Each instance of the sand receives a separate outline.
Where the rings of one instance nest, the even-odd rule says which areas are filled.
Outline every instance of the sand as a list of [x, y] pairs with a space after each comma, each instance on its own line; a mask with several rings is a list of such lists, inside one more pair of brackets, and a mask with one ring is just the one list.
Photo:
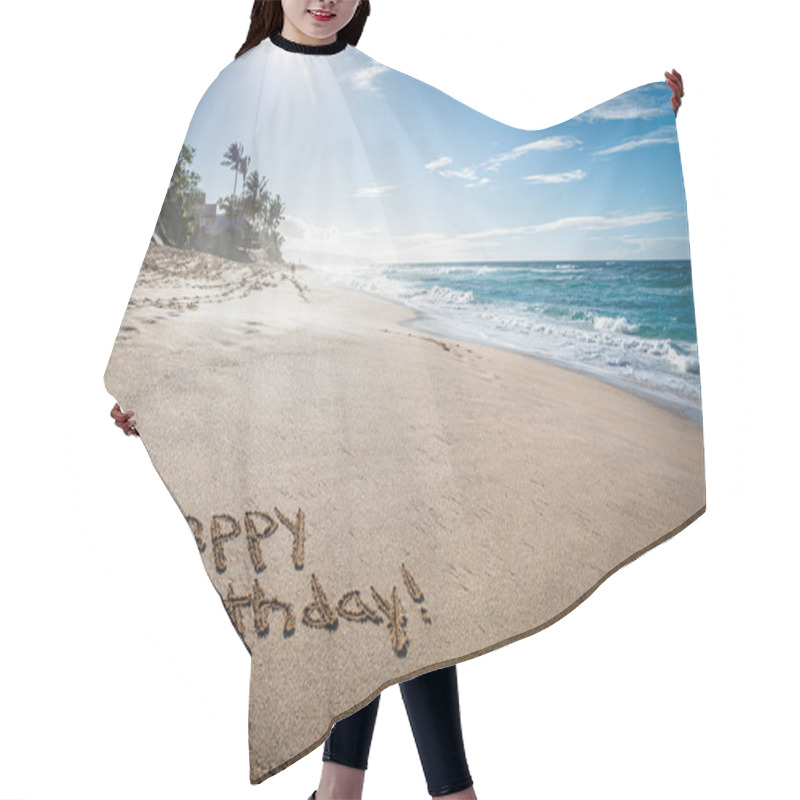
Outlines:
[[510, 351], [420, 332], [402, 325], [414, 312], [366, 294], [327, 286], [314, 268], [220, 264], [212, 256], [172, 257], [168, 248], [151, 247], [148, 257], [161, 264], [141, 274], [106, 373], [106, 387], [125, 410], [135, 410], [140, 438], [195, 536], [199, 555], [252, 657], [250, 712], [251, 781], [258, 784], [323, 743], [333, 722], [356, 711], [393, 683], [479, 655], [541, 630], [570, 611], [618, 568], [679, 531], [706, 509], [702, 427], [652, 402], [591, 377]]

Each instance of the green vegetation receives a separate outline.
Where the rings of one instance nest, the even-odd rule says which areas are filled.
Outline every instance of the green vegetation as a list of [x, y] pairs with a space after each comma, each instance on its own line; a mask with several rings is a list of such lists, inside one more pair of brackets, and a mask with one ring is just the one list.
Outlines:
[[[200, 189], [201, 176], [190, 168], [197, 152], [194, 148], [184, 143], [174, 170], [156, 227], [156, 233], [164, 243], [176, 247], [193, 247], [232, 258], [240, 258], [244, 250], [263, 249], [267, 260], [283, 263], [281, 248], [285, 240], [279, 229], [284, 217], [285, 205], [279, 195], [274, 195], [267, 190], [267, 181], [257, 170], [249, 171], [250, 156], [245, 155], [242, 144], [234, 142], [228, 148], [220, 165], [229, 167], [234, 173], [233, 194], [218, 199], [217, 206], [227, 224], [212, 234], [200, 229], [196, 216], [197, 209], [205, 203], [205, 195]], [[243, 180], [239, 190], [239, 175]]]
[[[250, 156], [245, 155], [241, 143], [232, 143], [227, 150], [221, 163], [234, 171], [234, 193], [218, 200], [218, 205], [232, 224], [231, 229], [232, 244], [248, 249], [265, 249], [268, 260], [283, 262], [281, 246], [286, 239], [279, 232], [280, 223], [284, 220], [285, 206], [279, 195], [272, 195], [267, 189], [268, 179], [262, 177], [257, 170], [249, 171]], [[242, 176], [242, 192], [237, 196], [238, 175]]]
[[195, 232], [192, 210], [197, 203], [202, 202], [202, 193], [199, 189], [200, 175], [190, 169], [196, 150], [183, 143], [156, 226], [156, 233], [165, 243], [177, 247], [183, 247]]

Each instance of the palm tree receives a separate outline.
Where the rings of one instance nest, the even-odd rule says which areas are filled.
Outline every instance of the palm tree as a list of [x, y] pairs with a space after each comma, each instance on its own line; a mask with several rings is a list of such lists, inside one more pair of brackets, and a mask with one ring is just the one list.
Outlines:
[[[257, 237], [260, 232], [260, 221], [263, 216], [265, 207], [269, 199], [269, 195], [266, 191], [267, 179], [261, 177], [258, 171], [254, 170], [247, 178], [243, 186], [243, 192], [241, 205], [244, 217], [251, 225], [251, 232], [256, 229]], [[248, 244], [252, 246], [252, 241]]]
[[[233, 196], [236, 197], [238, 176], [242, 170], [242, 163], [245, 157], [242, 143], [233, 142], [229, 147], [225, 154], [221, 165], [230, 167], [235, 172]], [[247, 160], [249, 164], [249, 156]]]
[[284, 219], [285, 204], [283, 202], [280, 195], [268, 196], [264, 217], [265, 221], [265, 240], [264, 245], [266, 249], [268, 258], [282, 263], [283, 259], [281, 251], [281, 246], [285, 241], [285, 237], [279, 233], [279, 225]]
[[250, 156], [244, 156], [243, 153], [240, 159], [239, 167], [239, 171], [241, 172], [243, 180], [243, 193], [242, 197], [244, 198], [244, 187], [248, 172], [250, 161]]
[[[234, 189], [232, 195], [218, 200], [218, 204], [225, 215], [235, 225], [231, 230], [231, 244], [237, 238], [234, 231], [239, 229], [234, 221], [241, 215], [245, 223], [244, 246], [250, 248], [256, 242], [256, 246], [264, 246], [270, 258], [282, 261], [281, 246], [286, 239], [278, 232], [285, 207], [279, 195], [273, 197], [266, 189], [267, 179], [261, 177], [258, 171], [249, 172], [250, 156], [245, 156], [243, 145], [237, 141], [229, 145], [221, 164], [235, 171]], [[243, 177], [241, 197], [237, 197], [238, 179], [240, 172]]]

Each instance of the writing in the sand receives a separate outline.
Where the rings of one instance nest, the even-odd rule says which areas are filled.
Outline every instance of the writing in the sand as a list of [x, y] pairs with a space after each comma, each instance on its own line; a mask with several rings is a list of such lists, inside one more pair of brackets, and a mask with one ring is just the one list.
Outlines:
[[[226, 547], [238, 541], [245, 540], [250, 563], [255, 574], [252, 584], [245, 590], [237, 590], [231, 582], [222, 600], [227, 612], [240, 635], [244, 635], [246, 610], [258, 637], [267, 636], [270, 630], [270, 616], [274, 612], [280, 616], [284, 637], [292, 636], [296, 629], [296, 617], [293, 603], [268, 592], [260, 583], [258, 574], [267, 569], [261, 542], [283, 528], [291, 537], [291, 560], [295, 569], [300, 570], [305, 567], [305, 515], [300, 508], [293, 518], [274, 507], [275, 516], [261, 511], [249, 511], [244, 514], [243, 525], [237, 517], [229, 514], [214, 514], [209, 527], [214, 567], [220, 575], [227, 570]], [[384, 593], [370, 584], [371, 603], [366, 600], [359, 589], [349, 588], [337, 600], [330, 598], [319, 576], [311, 572], [308, 602], [303, 606], [301, 622], [311, 629], [336, 630], [340, 620], [361, 624], [374, 624], [387, 627], [392, 648], [397, 655], [404, 655], [410, 642], [407, 630], [408, 619], [397, 586]], [[429, 612], [422, 604], [426, 598], [405, 564], [401, 563], [400, 572], [403, 583], [413, 602], [418, 605], [423, 623], [432, 624]], [[200, 553], [207, 549], [206, 530], [202, 522], [194, 516], [186, 516]]]

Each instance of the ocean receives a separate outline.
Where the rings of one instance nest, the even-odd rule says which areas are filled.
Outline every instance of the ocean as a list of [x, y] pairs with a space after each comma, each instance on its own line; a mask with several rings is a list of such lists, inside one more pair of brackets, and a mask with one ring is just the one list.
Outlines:
[[331, 283], [404, 304], [419, 314], [405, 325], [430, 333], [510, 349], [600, 378], [668, 407], [702, 425], [700, 380], [690, 260], [604, 260], [600, 261], [548, 261], [376, 264], [365, 267], [338, 267], [327, 275]]

